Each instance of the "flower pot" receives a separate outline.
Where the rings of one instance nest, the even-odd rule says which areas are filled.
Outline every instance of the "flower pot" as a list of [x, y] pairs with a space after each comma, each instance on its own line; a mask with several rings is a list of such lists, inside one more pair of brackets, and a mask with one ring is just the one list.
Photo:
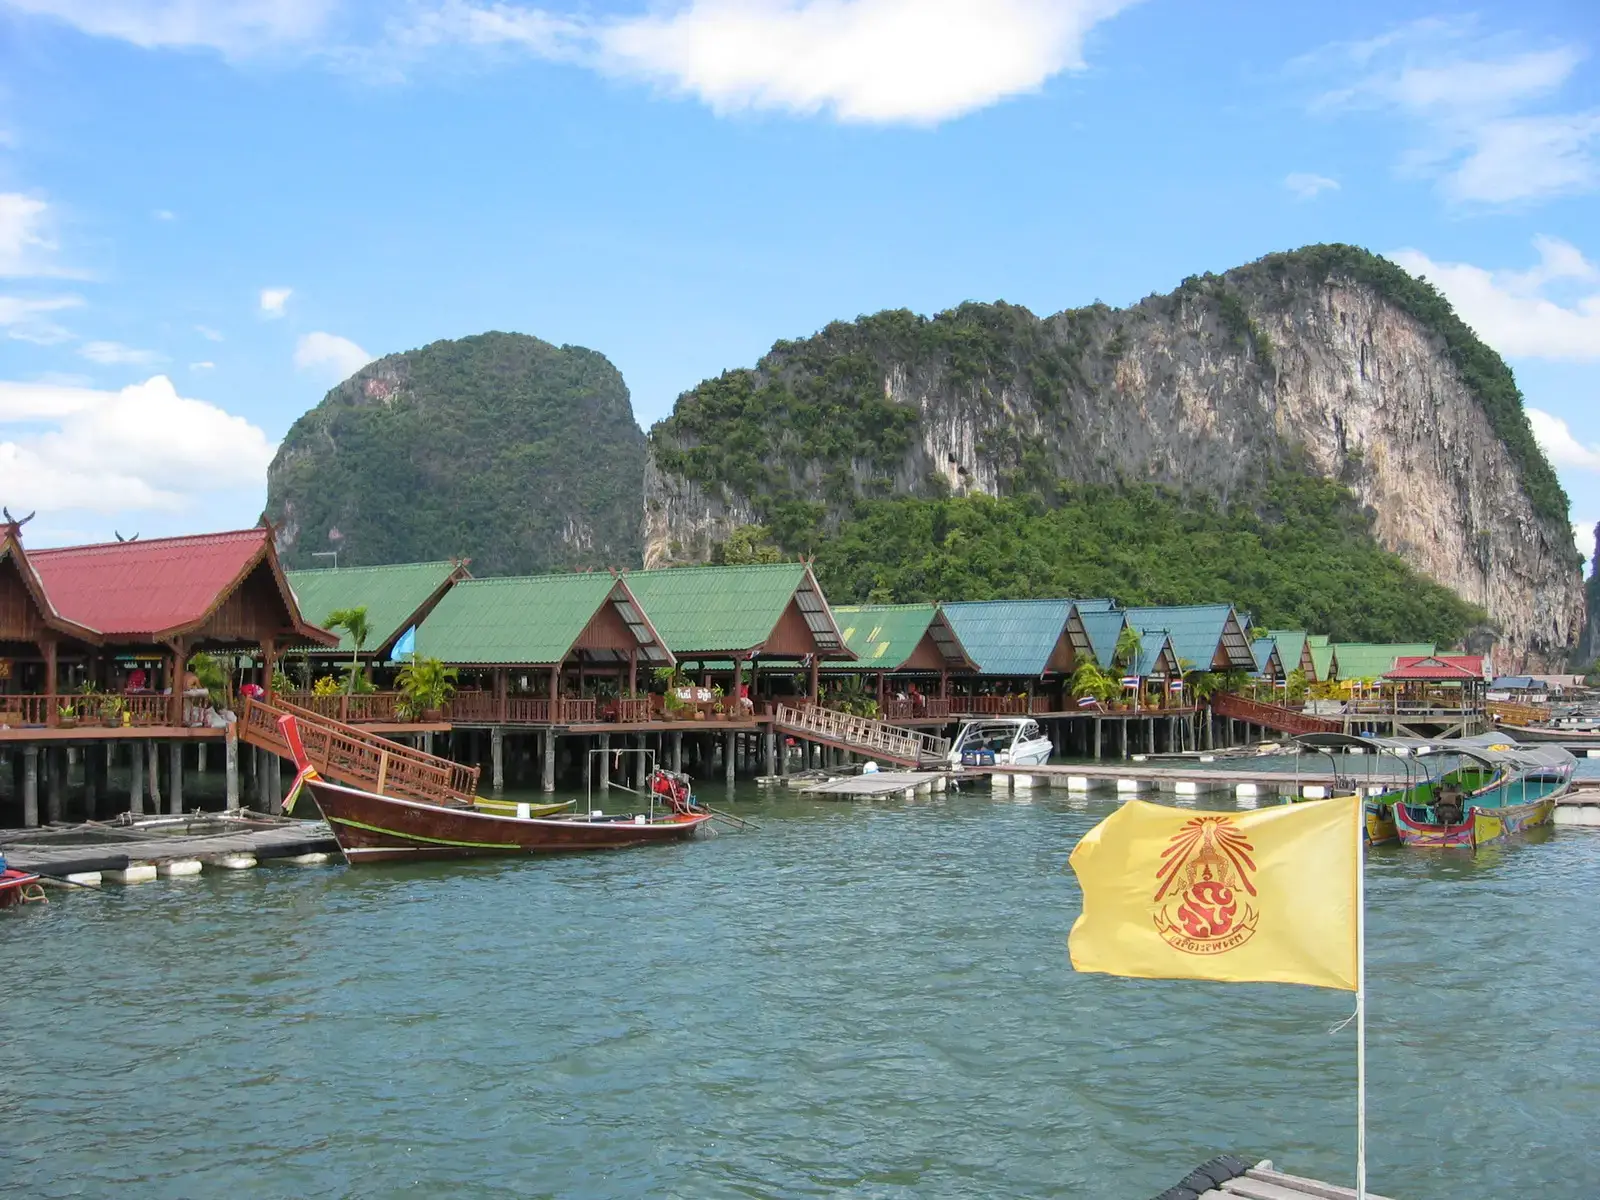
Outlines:
[[443, 719], [443, 713], [442, 709], [436, 708], [427, 708], [422, 710], [421, 716], [424, 723], [442, 723]]
[[697, 721], [704, 721], [706, 718], [706, 714], [704, 710], [696, 709], [694, 715], [694, 719]]
[[121, 724], [120, 716], [105, 716], [101, 718], [101, 725], [106, 728], [118, 728]]
[[64, 729], [73, 729], [77, 727], [78, 723], [78, 719], [75, 715], [74, 717], [58, 717], [57, 727]]

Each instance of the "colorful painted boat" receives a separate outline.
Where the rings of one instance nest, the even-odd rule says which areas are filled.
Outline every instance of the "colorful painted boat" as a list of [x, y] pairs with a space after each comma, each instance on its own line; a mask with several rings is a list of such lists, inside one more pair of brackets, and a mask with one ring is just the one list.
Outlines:
[[429, 861], [622, 848], [684, 840], [694, 837], [713, 815], [688, 801], [657, 807], [653, 800], [648, 813], [611, 815], [595, 811], [561, 816], [529, 817], [496, 815], [468, 805], [446, 806], [381, 795], [323, 780], [311, 765], [292, 715], [286, 715], [278, 721], [299, 771], [284, 811], [290, 811], [301, 792], [308, 794], [320, 810], [347, 862], [353, 866], [395, 861]]
[[46, 898], [42, 889], [39, 875], [15, 869], [2, 869], [0, 873], [0, 908], [12, 907], [19, 904], [43, 902]]
[[1475, 848], [1552, 822], [1557, 799], [1571, 789], [1576, 760], [1570, 753], [1554, 745], [1518, 746], [1489, 738], [1451, 740], [1440, 748], [1475, 760], [1482, 768], [1475, 773], [1460, 772], [1461, 782], [1438, 787], [1424, 799], [1394, 805], [1396, 830], [1403, 845], [1422, 848]]
[[[1358, 792], [1365, 796], [1364, 808], [1367, 844], [1378, 845], [1399, 840], [1393, 811], [1395, 804], [1422, 798], [1443, 776], [1432, 769], [1435, 765], [1443, 772], [1445, 763], [1429, 764], [1417, 753], [1428, 746], [1417, 739], [1379, 738], [1340, 733], [1316, 732], [1299, 735], [1293, 740], [1300, 748], [1328, 754], [1336, 780], [1334, 793], [1347, 796]], [[1396, 786], [1381, 782], [1363, 781], [1361, 773], [1352, 770], [1336, 756], [1353, 752], [1367, 757], [1361, 762], [1377, 764], [1387, 755], [1391, 762], [1403, 764], [1406, 781]]]

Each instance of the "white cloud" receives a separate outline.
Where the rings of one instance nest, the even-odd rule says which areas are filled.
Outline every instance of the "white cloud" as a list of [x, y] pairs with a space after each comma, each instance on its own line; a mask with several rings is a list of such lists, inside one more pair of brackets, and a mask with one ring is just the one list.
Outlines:
[[321, 331], [307, 334], [299, 339], [294, 356], [295, 366], [303, 370], [314, 370], [342, 381], [373, 360], [373, 356], [349, 339]]
[[1483, 35], [1474, 20], [1418, 20], [1370, 41], [1332, 46], [1299, 64], [1340, 76], [1340, 85], [1318, 97], [1312, 107], [1325, 113], [1361, 109], [1397, 114], [1413, 128], [1415, 144], [1402, 163], [1407, 170], [1436, 178], [1445, 197], [1463, 203], [1506, 205], [1600, 189], [1600, 110], [1563, 109], [1555, 103], [1587, 54], [1581, 47], [1568, 44], [1529, 51]]
[[1536, 440], [1553, 466], [1600, 472], [1600, 447], [1585, 445], [1575, 436], [1566, 421], [1545, 411], [1530, 407], [1525, 409]]
[[45, 315], [82, 306], [82, 297], [67, 295], [34, 298], [0, 295], [0, 326], [9, 338], [45, 345], [54, 345], [71, 339], [73, 334]]
[[398, 43], [418, 49], [451, 42], [480, 47], [500, 46], [548, 59], [575, 61], [612, 76], [657, 84], [671, 92], [695, 97], [718, 112], [775, 111], [807, 115], [821, 113], [852, 123], [938, 123], [1040, 88], [1050, 77], [1084, 67], [1084, 42], [1091, 29], [1137, 0], [687, 0], [640, 15], [606, 19], [585, 19], [504, 3], [446, 0], [396, 34]]
[[40, 383], [0, 382], [0, 473], [9, 506], [52, 511], [184, 510], [207, 494], [259, 488], [274, 449], [260, 428], [209, 403], [179, 396], [169, 378], [157, 375], [146, 382], [113, 392]]
[[203, 325], [195, 325], [194, 330], [203, 337], [214, 342], [220, 342], [224, 340], [224, 335], [219, 331], [213, 328]]
[[173, 211], [165, 209], [157, 209], [152, 212], [152, 218], [158, 221], [165, 222], [176, 221], [176, 215]]
[[1294, 172], [1287, 175], [1284, 180], [1284, 186], [1300, 200], [1312, 200], [1324, 191], [1339, 190], [1340, 186], [1338, 181], [1330, 177], [1309, 173]]
[[[1577, 248], [1559, 239], [1540, 237], [1533, 242], [1540, 258], [1537, 265], [1526, 271], [1496, 271], [1461, 263], [1441, 263], [1416, 250], [1407, 249], [1389, 256], [1412, 274], [1427, 278], [1446, 296], [1462, 318], [1488, 343], [1505, 355], [1580, 361], [1600, 361], [1600, 268], [1589, 262]], [[1588, 292], [1566, 305], [1551, 299], [1545, 293], [1555, 284]]]
[[3, 0], [11, 8], [69, 24], [84, 33], [126, 41], [145, 48], [212, 49], [231, 56], [245, 56], [287, 44], [308, 44], [325, 30], [339, 0]]
[[81, 357], [101, 365], [149, 365], [162, 361], [164, 357], [157, 352], [130, 347], [114, 341], [89, 341], [79, 348], [78, 352]]
[[19, 193], [0, 193], [0, 277], [28, 277], [60, 274], [53, 261], [56, 244], [49, 235], [50, 212], [47, 201]]
[[286, 304], [293, 292], [293, 288], [283, 287], [268, 287], [261, 290], [259, 296], [259, 311], [264, 315], [270, 318], [282, 317], [285, 313]]
[[205, 371], [215, 369], [215, 363], [211, 361], [199, 361], [188, 364], [191, 371]]

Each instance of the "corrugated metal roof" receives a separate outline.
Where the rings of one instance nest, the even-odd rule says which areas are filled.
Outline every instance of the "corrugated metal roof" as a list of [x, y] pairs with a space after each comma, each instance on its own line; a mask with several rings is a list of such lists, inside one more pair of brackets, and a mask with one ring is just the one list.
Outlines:
[[[302, 612], [321, 624], [332, 611], [364, 606], [372, 632], [365, 649], [373, 653], [387, 648], [405, 631], [436, 592], [445, 587], [460, 568], [452, 561], [294, 571], [286, 573]], [[347, 654], [355, 649], [347, 633], [342, 633], [338, 649]]]
[[1433, 643], [1399, 643], [1395, 644], [1335, 643], [1332, 648], [1337, 658], [1338, 677], [1343, 680], [1364, 679], [1379, 679], [1392, 669], [1399, 657], [1428, 657], [1434, 655], [1437, 646]]
[[1287, 674], [1279, 646], [1275, 638], [1270, 636], [1256, 639], [1251, 643], [1255, 656], [1258, 674], [1267, 674], [1270, 666], [1273, 676], [1282, 676]]
[[1219, 648], [1226, 651], [1231, 669], [1250, 671], [1256, 670], [1254, 656], [1233, 608], [1227, 604], [1128, 609], [1126, 616], [1128, 623], [1137, 629], [1164, 629], [1171, 637], [1174, 650], [1185, 670], [1210, 671]]
[[0, 526], [0, 563], [11, 562], [24, 588], [35, 605], [42, 621], [49, 627], [82, 641], [96, 643], [102, 640], [99, 632], [65, 618], [54, 606], [22, 545], [15, 525]]
[[1157, 675], [1176, 675], [1182, 673], [1178, 658], [1173, 649], [1169, 636], [1164, 630], [1142, 632], [1140, 640], [1140, 648], [1130, 673], [1142, 679], [1147, 679]]
[[966, 650], [982, 674], [1013, 677], [1036, 677], [1043, 674], [1067, 625], [1073, 604], [1070, 600], [1032, 600], [962, 602], [943, 604], [943, 610]]
[[1079, 615], [1089, 639], [1094, 659], [1104, 668], [1109, 668], [1114, 656], [1116, 644], [1126, 623], [1123, 612], [1110, 609], [1095, 609], [1086, 611], [1083, 607], [1083, 602], [1078, 602]]
[[1290, 673], [1304, 665], [1305, 653], [1308, 644], [1306, 631], [1269, 630], [1268, 634], [1275, 642], [1285, 672]]
[[[547, 665], [564, 661], [585, 628], [606, 603], [616, 603], [620, 615], [633, 629], [648, 660], [667, 659], [625, 585], [608, 573], [593, 572], [539, 576], [464, 580], [451, 588], [417, 629], [417, 654], [461, 665]], [[650, 646], [658, 646], [658, 655], [647, 653]]]
[[1318, 682], [1326, 682], [1334, 678], [1339, 672], [1339, 666], [1336, 654], [1328, 636], [1307, 634], [1306, 642], [1312, 658], [1314, 669], [1313, 679]]
[[[240, 531], [32, 551], [27, 555], [56, 609], [67, 619], [110, 636], [149, 636], [182, 630], [202, 621], [270, 548], [270, 530], [258, 527]], [[316, 637], [316, 631], [306, 628], [303, 632]]]
[[799, 606], [821, 653], [847, 656], [839, 630], [805, 563], [770, 564], [668, 568], [627, 573], [626, 580], [668, 647], [679, 657], [716, 653], [743, 653], [761, 648], [793, 599]]
[[858, 661], [840, 665], [849, 669], [892, 671], [899, 669], [915, 652], [925, 636], [930, 635], [951, 669], [971, 668], [971, 661], [949, 621], [935, 604], [839, 606], [832, 610], [844, 636], [846, 646], [857, 655]]
[[1398, 656], [1393, 667], [1384, 678], [1403, 681], [1414, 680], [1464, 682], [1482, 679], [1481, 669], [1475, 670], [1460, 660], [1436, 656]]

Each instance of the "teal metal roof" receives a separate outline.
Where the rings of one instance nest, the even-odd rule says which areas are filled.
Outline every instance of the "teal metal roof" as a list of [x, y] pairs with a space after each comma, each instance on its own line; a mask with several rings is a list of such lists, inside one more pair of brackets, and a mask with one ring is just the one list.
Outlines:
[[1113, 661], [1116, 644], [1126, 623], [1123, 612], [1110, 609], [1085, 611], [1079, 601], [1079, 615], [1089, 639], [1094, 659], [1102, 667], [1108, 669]]
[[1169, 636], [1162, 630], [1142, 632], [1139, 652], [1129, 673], [1143, 679], [1158, 675], [1173, 675], [1181, 673], [1178, 658], [1173, 650]]
[[1220, 648], [1227, 654], [1229, 668], [1250, 672], [1256, 669], [1255, 658], [1233, 607], [1229, 604], [1167, 607], [1130, 608], [1126, 613], [1128, 624], [1142, 630], [1165, 630], [1171, 638], [1174, 650], [1184, 670], [1210, 671]]
[[1270, 636], [1255, 639], [1252, 643], [1258, 674], [1266, 674], [1270, 673], [1275, 677], [1281, 677], [1287, 674], [1276, 640]]
[[799, 607], [820, 653], [830, 657], [851, 657], [819, 587], [805, 563], [768, 564], [667, 568], [627, 573], [626, 581], [667, 645], [679, 658], [710, 654], [740, 654], [761, 649], [793, 600]]
[[[341, 609], [366, 608], [371, 633], [364, 651], [376, 654], [388, 649], [412, 624], [421, 618], [430, 602], [465, 571], [458, 563], [444, 561], [395, 565], [291, 571], [285, 574], [303, 616], [317, 625], [323, 624], [330, 613]], [[347, 633], [342, 632], [337, 651], [349, 656], [355, 648]]]
[[944, 604], [942, 609], [966, 650], [982, 674], [1013, 677], [1036, 677], [1044, 674], [1073, 612], [1073, 601], [1040, 599], [1036, 600], [959, 602]]
[[589, 624], [606, 603], [612, 603], [637, 642], [641, 658], [648, 663], [667, 663], [671, 658], [624, 582], [604, 571], [556, 575], [465, 580], [451, 589], [417, 629], [416, 654], [458, 665], [533, 666], [564, 662]]

